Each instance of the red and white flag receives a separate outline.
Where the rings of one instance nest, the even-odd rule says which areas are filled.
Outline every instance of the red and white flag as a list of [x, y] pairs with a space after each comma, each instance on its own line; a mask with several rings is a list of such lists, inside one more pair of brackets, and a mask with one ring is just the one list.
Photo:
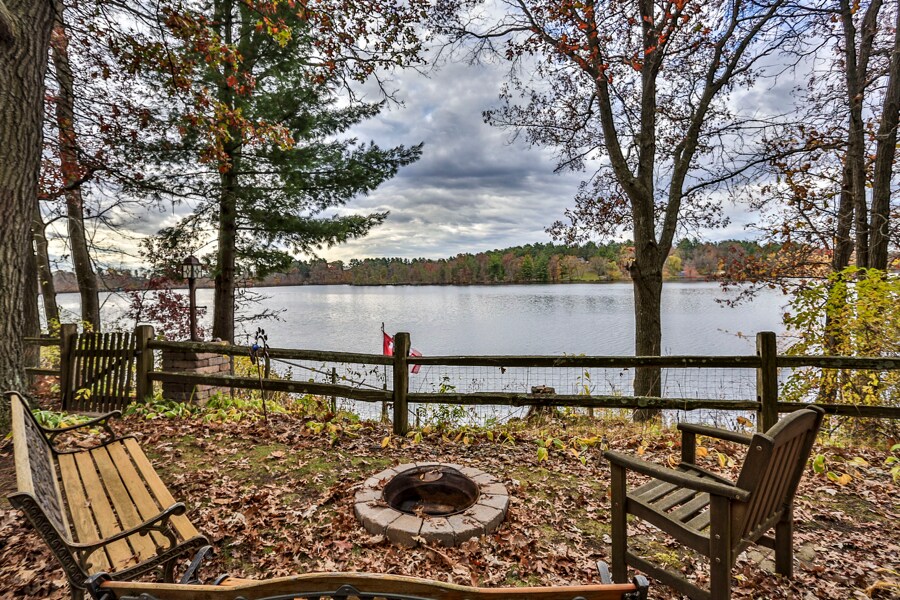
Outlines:
[[[410, 348], [410, 356], [421, 357], [423, 354], [414, 348]], [[411, 367], [411, 373], [416, 374], [420, 371], [421, 365], [416, 364]]]
[[[383, 331], [383, 355], [388, 356], [394, 356], [394, 338]], [[414, 356], [418, 357], [422, 356], [422, 353], [414, 348], [410, 348], [410, 356]], [[411, 373], [416, 374], [420, 372], [421, 365], [413, 365], [411, 369]]]

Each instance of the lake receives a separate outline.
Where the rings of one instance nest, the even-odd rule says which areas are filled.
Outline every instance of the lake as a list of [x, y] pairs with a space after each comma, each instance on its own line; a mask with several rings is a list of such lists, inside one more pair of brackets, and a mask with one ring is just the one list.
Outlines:
[[[427, 355], [549, 354], [634, 355], [633, 291], [630, 283], [482, 286], [316, 286], [253, 288], [265, 296], [258, 307], [280, 312], [279, 319], [249, 321], [238, 325], [238, 343], [248, 343], [248, 336], [263, 326], [271, 347], [381, 353], [381, 322], [389, 333], [409, 331], [413, 347]], [[755, 334], [760, 331], [783, 332], [781, 317], [787, 298], [775, 290], [763, 290], [754, 300], [733, 308], [720, 303], [729, 297], [713, 282], [671, 282], [663, 285], [663, 354], [747, 355], [755, 353]], [[573, 369], [506, 369], [501, 373], [487, 368], [425, 368], [411, 379], [411, 390], [424, 392], [452, 387], [461, 391], [529, 390], [531, 385], [552, 385], [558, 393], [629, 393], [630, 375], [627, 371], [602, 370], [590, 373], [573, 373]], [[664, 371], [664, 388], [670, 397], [755, 398], [755, 374], [747, 370], [669, 370]], [[119, 317], [124, 303], [121, 297], [109, 295], [104, 304], [104, 319]], [[353, 373], [366, 386], [381, 387], [385, 375]], [[61, 294], [60, 307], [74, 312], [78, 307], [78, 294]], [[198, 290], [198, 306], [208, 305], [212, 309], [212, 290]], [[330, 371], [330, 365], [295, 365], [294, 369], [308, 369]]]

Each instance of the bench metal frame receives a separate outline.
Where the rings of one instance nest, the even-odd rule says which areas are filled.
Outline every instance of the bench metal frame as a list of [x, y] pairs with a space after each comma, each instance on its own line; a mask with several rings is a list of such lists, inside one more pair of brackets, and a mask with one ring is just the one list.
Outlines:
[[636, 576], [630, 584], [616, 584], [612, 582], [605, 564], [598, 563], [602, 583], [598, 585], [498, 588], [479, 588], [391, 574], [348, 572], [344, 573], [315, 573], [265, 580], [251, 580], [222, 576], [212, 585], [172, 585], [131, 582], [113, 582], [104, 574], [96, 574], [86, 584], [92, 600], [289, 600], [293, 599], [316, 600], [320, 598], [373, 600], [383, 598], [387, 600], [496, 600], [518, 598], [533, 600], [647, 600], [649, 583], [643, 576]]
[[[165, 581], [173, 581], [176, 560], [197, 549], [202, 556], [209, 541], [190, 526], [195, 534], [180, 541], [172, 520], [186, 513], [185, 504], [172, 501], [167, 508], [135, 525], [103, 538], [87, 542], [76, 540], [70, 523], [74, 513], [60, 487], [60, 459], [77, 460], [79, 456], [88, 456], [99, 448], [119, 444], [143, 455], [132, 436], [117, 436], [109, 421], [122, 415], [118, 410], [77, 425], [55, 429], [45, 428], [38, 423], [26, 398], [15, 392], [7, 392], [11, 409], [18, 491], [8, 496], [10, 503], [23, 512], [63, 567], [70, 585], [72, 599], [77, 600], [84, 597], [85, 581], [99, 569], [92, 568], [91, 557], [99, 550], [133, 536], [147, 536], [155, 548], [155, 553], [131, 566], [115, 571], [110, 577], [117, 580], [128, 579], [156, 569]], [[100, 428], [106, 433], [107, 438], [95, 447], [82, 450], [69, 450], [58, 448], [55, 442], [61, 434], [76, 432], [88, 428]]]

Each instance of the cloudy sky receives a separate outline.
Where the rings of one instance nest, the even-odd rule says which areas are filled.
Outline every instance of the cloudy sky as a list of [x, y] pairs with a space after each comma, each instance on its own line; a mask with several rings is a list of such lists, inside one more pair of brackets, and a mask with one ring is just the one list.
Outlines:
[[[545, 229], [556, 220], [564, 217], [565, 208], [571, 207], [582, 173], [554, 173], [553, 151], [511, 140], [511, 133], [483, 123], [482, 111], [498, 105], [498, 95], [507, 75], [507, 64], [471, 65], [451, 62], [426, 74], [400, 72], [392, 80], [402, 104], [389, 106], [376, 118], [360, 124], [351, 133], [364, 143], [371, 140], [384, 147], [400, 144], [409, 145], [425, 142], [422, 159], [400, 170], [398, 175], [367, 196], [352, 199], [341, 212], [391, 211], [388, 220], [365, 238], [319, 252], [319, 256], [330, 260], [372, 257], [439, 258], [530, 243], [551, 241]], [[138, 216], [130, 228], [136, 239], [175, 222], [191, 208], [185, 206]], [[728, 207], [727, 212], [733, 223], [726, 229], [703, 233], [705, 239], [745, 238], [750, 235], [743, 227], [750, 218], [740, 207]], [[743, 92], [738, 102], [766, 103], [774, 97], [771, 89]], [[116, 239], [115, 245], [132, 247], [136, 242]], [[121, 262], [134, 264], [136, 252], [132, 251]]]

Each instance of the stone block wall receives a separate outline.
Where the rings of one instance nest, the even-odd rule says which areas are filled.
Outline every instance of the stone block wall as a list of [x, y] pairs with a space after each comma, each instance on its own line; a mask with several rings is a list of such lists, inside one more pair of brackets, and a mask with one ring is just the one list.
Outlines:
[[[207, 353], [184, 351], [162, 350], [162, 369], [166, 371], [181, 371], [199, 374], [209, 375], [230, 374], [230, 361], [228, 356], [212, 353]], [[198, 385], [186, 383], [163, 382], [163, 395], [165, 399], [183, 402], [205, 403], [214, 394], [228, 389], [209, 385]]]

